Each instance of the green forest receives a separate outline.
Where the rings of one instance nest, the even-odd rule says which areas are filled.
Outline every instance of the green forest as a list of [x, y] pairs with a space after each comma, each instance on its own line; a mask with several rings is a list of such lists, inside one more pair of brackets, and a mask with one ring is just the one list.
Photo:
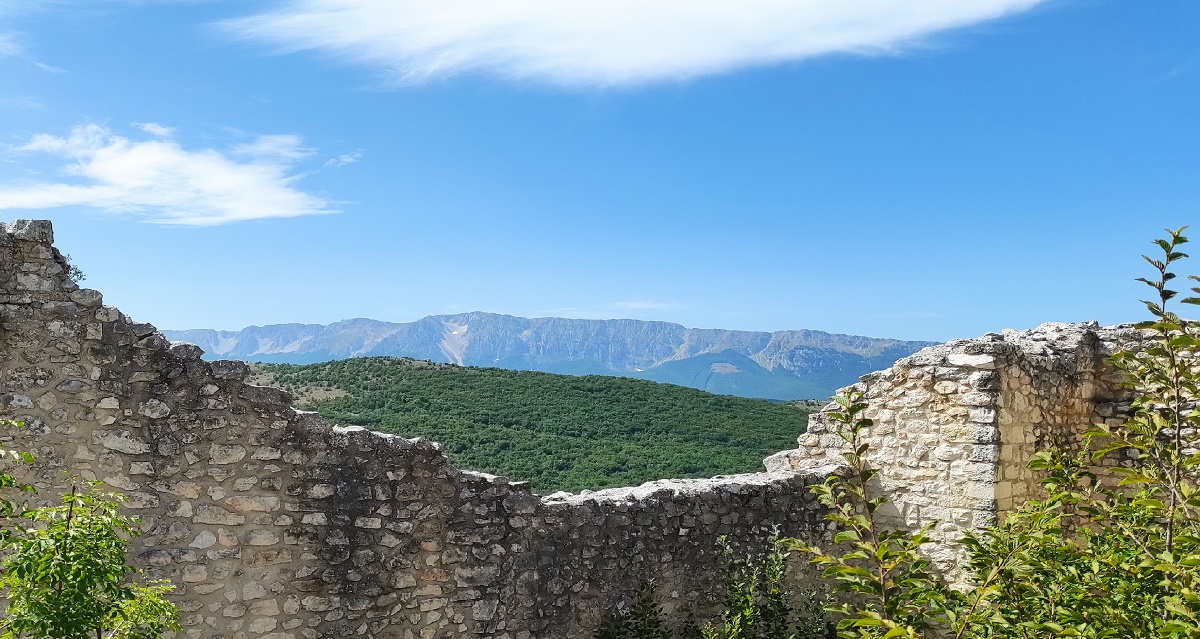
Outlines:
[[440, 442], [451, 459], [461, 468], [503, 475], [512, 479], [531, 481], [538, 492], [573, 491], [639, 484], [650, 480], [674, 477], [700, 477], [762, 470], [762, 457], [795, 446], [796, 437], [804, 430], [812, 403], [785, 404], [709, 393], [685, 387], [633, 379], [602, 376], [570, 376], [537, 372], [455, 366], [418, 360], [375, 357], [303, 365], [257, 364], [255, 383], [269, 383], [294, 393], [301, 408], [315, 410], [334, 423], [359, 425], [379, 431]]

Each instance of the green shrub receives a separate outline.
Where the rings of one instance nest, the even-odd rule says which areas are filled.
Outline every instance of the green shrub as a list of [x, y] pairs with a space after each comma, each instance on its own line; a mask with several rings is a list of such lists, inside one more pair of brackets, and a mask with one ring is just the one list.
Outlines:
[[657, 594], [654, 581], [645, 581], [639, 588], [634, 604], [622, 614], [603, 623], [596, 639], [825, 639], [832, 636], [823, 610], [824, 598], [818, 592], [798, 596], [787, 585], [790, 551], [776, 538], [770, 551], [760, 557], [750, 556], [737, 560], [728, 546], [724, 547], [727, 569], [726, 606], [719, 619], [702, 627], [691, 617], [669, 620], [657, 602]]
[[[826, 609], [838, 616], [838, 633], [843, 639], [945, 637], [989, 639], [1025, 639], [1059, 637], [1108, 638], [1200, 638], [1200, 452], [1196, 447], [1200, 425], [1200, 340], [1195, 323], [1169, 310], [1168, 303], [1179, 294], [1171, 288], [1173, 263], [1188, 256], [1179, 249], [1188, 241], [1180, 229], [1155, 242], [1163, 253], [1161, 259], [1145, 257], [1158, 273], [1155, 279], [1139, 279], [1156, 291], [1155, 299], [1145, 303], [1153, 318], [1138, 325], [1150, 342], [1138, 352], [1116, 354], [1111, 360], [1136, 394], [1129, 419], [1117, 428], [1101, 424], [1086, 432], [1084, 449], [1077, 454], [1054, 448], [1037, 454], [1030, 465], [1044, 474], [1045, 498], [1029, 501], [986, 533], [964, 537], [974, 581], [966, 592], [955, 592], [937, 579], [919, 550], [932, 523], [916, 533], [882, 530], [874, 516], [889, 500], [869, 493], [868, 484], [875, 471], [864, 464], [867, 447], [858, 437], [870, 425], [860, 393], [839, 396], [841, 410], [830, 413], [851, 448], [845, 455], [849, 470], [814, 488], [840, 530], [835, 538], [847, 549], [839, 554], [792, 540], [791, 545], [810, 554], [844, 600]], [[1183, 299], [1184, 304], [1200, 305], [1200, 296]]]
[[[98, 491], [96, 483], [89, 483], [83, 493], [72, 488], [60, 505], [30, 509], [11, 495], [14, 490], [31, 494], [33, 487], [19, 483], [10, 472], [0, 472], [0, 489], [6, 489], [0, 500], [0, 550], [4, 551], [0, 585], [7, 595], [5, 615], [0, 622], [0, 636], [4, 639], [155, 639], [166, 631], [179, 629], [179, 611], [164, 595], [173, 589], [167, 581], [139, 584], [130, 578], [136, 571], [125, 562], [130, 538], [138, 535], [137, 520], [120, 513], [121, 496]], [[32, 463], [33, 456], [1, 449], [0, 455], [20, 463]]]

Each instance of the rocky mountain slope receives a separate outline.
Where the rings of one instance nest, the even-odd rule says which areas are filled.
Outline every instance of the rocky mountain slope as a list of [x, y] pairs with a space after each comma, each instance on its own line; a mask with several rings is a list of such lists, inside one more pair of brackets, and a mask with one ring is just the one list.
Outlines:
[[250, 361], [300, 364], [366, 356], [406, 357], [465, 365], [574, 374], [622, 375], [689, 386], [718, 393], [772, 399], [823, 398], [866, 373], [883, 368], [931, 343], [872, 338], [805, 330], [762, 332], [686, 328], [680, 324], [634, 320], [593, 320], [554, 318], [526, 318], [479, 312], [429, 317], [410, 323], [392, 323], [368, 319], [353, 319], [326, 325], [283, 324], [229, 331], [205, 329], [163, 331], [171, 340], [191, 342], [203, 348], [208, 358], [232, 358]]

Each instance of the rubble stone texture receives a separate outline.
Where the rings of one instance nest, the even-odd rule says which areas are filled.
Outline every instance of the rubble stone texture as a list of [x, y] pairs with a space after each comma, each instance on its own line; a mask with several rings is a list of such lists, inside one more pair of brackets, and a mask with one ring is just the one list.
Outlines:
[[[996, 522], [1000, 515], [1039, 494], [1038, 477], [1026, 466], [1035, 453], [1055, 445], [1078, 450], [1085, 430], [1104, 420], [1115, 426], [1123, 423], [1131, 395], [1106, 359], [1119, 350], [1136, 350], [1141, 343], [1140, 333], [1130, 326], [1100, 327], [1094, 323], [1076, 324], [1049, 323], [1029, 331], [1008, 331], [931, 347], [896, 362], [892, 368], [865, 376], [854, 388], [864, 393], [868, 408], [864, 414], [875, 422], [863, 440], [870, 445], [868, 464], [879, 469], [878, 489], [893, 500], [885, 522], [891, 526], [917, 529], [930, 522], [939, 522], [930, 534], [938, 541], [927, 552], [951, 583], [964, 584], [965, 555], [957, 542], [965, 531], [983, 531]], [[845, 442], [833, 432], [830, 419], [816, 413], [796, 450], [780, 452], [764, 461], [768, 469], [806, 471], [828, 465], [840, 457]]]
[[49, 222], [19, 221], [0, 227], [0, 415], [25, 422], [25, 428], [5, 433], [5, 446], [34, 453], [39, 461], [29, 473], [43, 500], [54, 500], [68, 488], [64, 469], [128, 495], [128, 508], [141, 518], [143, 534], [132, 545], [132, 561], [150, 577], [173, 580], [185, 627], [180, 637], [287, 639], [325, 637], [431, 638], [444, 637], [551, 638], [589, 636], [604, 613], [629, 602], [642, 579], [655, 578], [671, 608], [712, 615], [722, 592], [721, 535], [743, 551], [762, 547], [776, 527], [786, 536], [824, 530], [820, 512], [806, 487], [821, 477], [790, 472], [657, 482], [637, 488], [540, 498], [522, 483], [454, 468], [435, 443], [328, 425], [315, 414], [295, 411], [282, 390], [245, 385], [246, 364], [234, 361], [204, 362], [197, 346], [170, 343], [149, 324], [136, 323], [69, 279], [65, 260], [53, 247]]
[[[143, 534], [132, 544], [132, 560], [148, 577], [172, 579], [185, 626], [179, 637], [222, 639], [313, 639], [318, 637], [554, 639], [591, 636], [602, 617], [628, 604], [642, 579], [655, 578], [669, 611], [708, 617], [720, 608], [724, 580], [721, 537], [740, 552], [762, 549], [773, 531], [818, 540], [828, 538], [827, 523], [807, 487], [833, 473], [841, 443], [818, 414], [796, 449], [767, 458], [768, 472], [700, 480], [671, 480], [586, 494], [535, 496], [524, 483], [454, 468], [435, 443], [328, 424], [314, 414], [294, 410], [287, 392], [243, 383], [249, 368], [240, 361], [202, 361], [198, 346], [169, 342], [149, 324], [137, 323], [70, 280], [47, 221], [17, 221], [0, 227], [0, 416], [24, 421], [25, 428], [4, 433], [4, 446], [35, 453], [38, 464], [24, 471], [47, 502], [68, 489], [65, 471], [102, 482], [128, 497], [127, 507], [141, 518]], [[1086, 325], [1047, 325], [1035, 331], [988, 336], [926, 349], [862, 380], [876, 423], [869, 436], [881, 487], [896, 500], [893, 524], [915, 526], [937, 518], [939, 545], [931, 551], [948, 576], [961, 579], [959, 552], [953, 542], [963, 530], [982, 528], [1037, 487], [1024, 462], [1048, 441], [1074, 442], [1094, 419], [1120, 419], [1124, 396], [1102, 358], [1137, 333]]]

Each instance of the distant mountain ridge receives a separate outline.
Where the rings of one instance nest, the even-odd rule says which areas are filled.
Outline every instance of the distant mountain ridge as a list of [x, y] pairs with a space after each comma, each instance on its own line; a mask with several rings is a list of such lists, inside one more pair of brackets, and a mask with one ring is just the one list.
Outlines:
[[578, 375], [619, 375], [689, 386], [716, 393], [781, 400], [826, 397], [863, 374], [889, 366], [896, 360], [932, 344], [803, 330], [765, 332], [688, 328], [675, 323], [624, 319], [598, 320], [555, 318], [527, 318], [480, 312], [431, 316], [409, 323], [394, 323], [359, 318], [326, 325], [290, 324], [248, 327], [236, 332], [202, 329], [162, 331], [170, 340], [194, 343], [204, 349], [208, 358], [232, 358], [250, 361], [300, 364], [367, 356], [409, 357], [469, 366], [494, 367]]

